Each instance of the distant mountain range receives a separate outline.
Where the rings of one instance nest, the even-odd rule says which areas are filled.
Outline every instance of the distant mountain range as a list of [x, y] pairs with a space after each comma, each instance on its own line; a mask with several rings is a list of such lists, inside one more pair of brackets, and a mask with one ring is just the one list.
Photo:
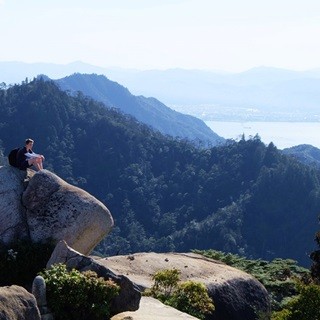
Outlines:
[[276, 121], [320, 121], [319, 109], [320, 93], [320, 70], [301, 72], [272, 68], [261, 67], [235, 74], [221, 74], [206, 71], [173, 69], [164, 71], [154, 70], [123, 74], [114, 72], [110, 77], [131, 88], [132, 92], [155, 96], [168, 105], [174, 107], [176, 110], [194, 115], [204, 120], [228, 120], [237, 121], [241, 120]]
[[316, 69], [302, 72], [266, 67], [255, 68], [244, 72], [234, 74], [195, 70], [172, 69], [163, 71], [157, 70], [144, 71], [112, 68], [102, 68], [79, 62], [63, 65], [39, 63], [29, 64], [18, 62], [0, 62], [1, 81], [8, 83], [19, 83], [27, 77], [34, 77], [41, 73], [45, 74], [54, 79], [62, 78], [76, 72], [103, 74], [112, 80], [116, 81], [129, 88], [133, 95], [154, 96], [168, 106], [173, 107], [180, 112], [192, 114], [204, 120], [224, 119], [229, 120], [270, 120], [295, 121], [320, 121], [320, 115], [318, 108], [320, 97], [320, 69]]

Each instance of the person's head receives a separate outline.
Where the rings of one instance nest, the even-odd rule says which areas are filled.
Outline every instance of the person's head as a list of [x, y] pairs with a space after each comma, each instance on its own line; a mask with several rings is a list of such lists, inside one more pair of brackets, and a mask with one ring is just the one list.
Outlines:
[[31, 148], [34, 142], [32, 139], [29, 138], [25, 140], [25, 143], [26, 147], [27, 147]]

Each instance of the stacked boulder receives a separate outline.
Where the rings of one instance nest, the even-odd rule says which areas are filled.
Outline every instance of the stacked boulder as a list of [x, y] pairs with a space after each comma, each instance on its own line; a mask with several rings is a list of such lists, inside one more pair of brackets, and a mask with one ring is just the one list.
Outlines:
[[[267, 290], [252, 276], [216, 261], [191, 253], [138, 253], [128, 256], [118, 256], [98, 259], [89, 256], [90, 252], [112, 229], [114, 222], [109, 210], [98, 200], [88, 193], [67, 183], [52, 172], [45, 170], [35, 172], [31, 170], [21, 171], [13, 167], [4, 166], [0, 168], [0, 241], [6, 245], [18, 239], [39, 242], [53, 241], [56, 246], [46, 267], [59, 263], [64, 263], [70, 269], [74, 268], [80, 271], [92, 270], [105, 279], [111, 279], [120, 286], [120, 294], [112, 300], [111, 309], [114, 320], [123, 319], [139, 320], [149, 318], [156, 320], [167, 314], [168, 319], [192, 319], [193, 317], [171, 309], [150, 298], [141, 298], [141, 292], [152, 286], [152, 276], [159, 270], [174, 268], [181, 270], [181, 280], [192, 280], [204, 283], [215, 306], [215, 311], [205, 319], [210, 320], [257, 320], [262, 313], [267, 318], [270, 313], [270, 302]], [[37, 278], [35, 281], [34, 296], [23, 288], [15, 286], [0, 288], [0, 319], [20, 319], [35, 320], [40, 319], [40, 313], [43, 320], [53, 318], [43, 299], [43, 290], [38, 290], [42, 280]]]

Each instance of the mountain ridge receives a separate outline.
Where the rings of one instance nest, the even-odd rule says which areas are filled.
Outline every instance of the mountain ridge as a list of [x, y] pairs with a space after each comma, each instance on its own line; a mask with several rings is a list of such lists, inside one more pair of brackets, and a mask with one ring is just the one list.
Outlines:
[[283, 153], [294, 157], [303, 163], [309, 165], [314, 166], [318, 168], [320, 168], [320, 149], [308, 144], [304, 144], [296, 146], [290, 148], [286, 148], [282, 150]]
[[225, 140], [212, 131], [203, 121], [192, 116], [183, 114], [171, 109], [155, 98], [151, 97], [147, 98], [143, 96], [133, 96], [128, 89], [102, 75], [90, 74], [83, 74], [77, 73], [55, 81], [61, 89], [76, 94], [79, 90], [85, 95], [103, 103], [110, 107], [116, 108], [127, 114], [134, 116], [139, 121], [148, 125], [164, 134], [166, 134], [184, 139], [186, 138], [192, 141], [198, 141], [208, 145], [215, 145], [223, 143]]

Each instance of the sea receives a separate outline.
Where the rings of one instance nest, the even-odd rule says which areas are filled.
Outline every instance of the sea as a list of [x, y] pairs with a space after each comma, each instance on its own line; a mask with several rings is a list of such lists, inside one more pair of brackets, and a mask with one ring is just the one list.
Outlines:
[[320, 122], [266, 122], [262, 121], [254, 122], [241, 122], [233, 121], [235, 122], [213, 121], [205, 121], [206, 124], [216, 133], [220, 136], [229, 139], [239, 140], [244, 133], [245, 139], [253, 138], [257, 133], [260, 137], [262, 142], [266, 144], [273, 142], [276, 147], [281, 150], [302, 144], [308, 144], [318, 148], [320, 148]]

